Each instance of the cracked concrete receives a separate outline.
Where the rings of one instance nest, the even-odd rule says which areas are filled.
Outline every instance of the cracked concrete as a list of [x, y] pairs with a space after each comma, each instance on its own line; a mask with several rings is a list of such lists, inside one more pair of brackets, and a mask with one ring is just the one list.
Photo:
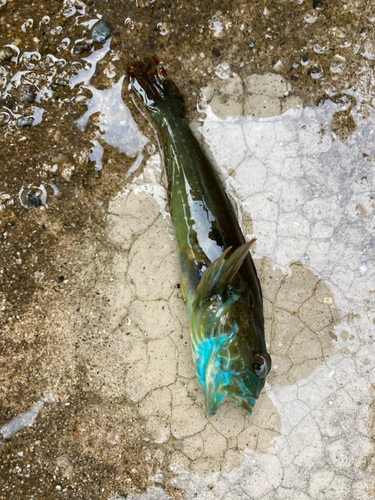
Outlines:
[[[192, 361], [186, 308], [181, 296], [174, 238], [166, 200], [165, 181], [152, 127], [142, 124], [142, 136], [134, 123], [140, 116], [121, 87], [125, 58], [142, 47], [155, 51], [154, 27], [165, 14], [162, 3], [128, 2], [129, 13], [116, 10], [116, 2], [71, 2], [43, 3], [43, 12], [52, 16], [45, 41], [39, 18], [30, 34], [15, 25], [35, 13], [31, 5], [8, 1], [5, 15], [0, 19], [2, 44], [13, 42], [24, 51], [40, 49], [42, 59], [1, 67], [3, 87], [19, 72], [33, 69], [32, 82], [40, 84], [47, 74], [44, 121], [36, 128], [19, 130], [10, 119], [3, 139], [10, 160], [0, 206], [7, 230], [3, 232], [7, 263], [0, 305], [3, 344], [1, 386], [3, 440], [0, 452], [1, 498], [27, 498], [182, 499], [369, 499], [375, 497], [374, 316], [374, 125], [373, 99], [375, 82], [368, 44], [373, 34], [358, 24], [362, 5], [346, 4], [358, 20], [346, 34], [353, 43], [344, 45], [351, 71], [338, 76], [328, 69], [335, 57], [333, 48], [325, 55], [315, 43], [325, 26], [308, 28], [311, 64], [323, 64], [326, 76], [318, 82], [300, 61], [298, 37], [306, 37], [303, 29], [285, 39], [290, 48], [263, 38], [269, 22], [293, 19], [287, 27], [296, 32], [296, 15], [309, 8], [306, 3], [285, 5], [279, 17], [265, 10], [261, 18], [233, 7], [233, 16], [246, 22], [244, 41], [252, 65], [241, 63], [240, 22], [229, 22], [230, 14], [208, 12], [210, 34], [200, 39], [200, 23], [179, 20], [180, 35], [160, 33], [157, 49], [186, 96], [193, 129], [217, 167], [248, 238], [255, 236], [254, 255], [263, 290], [267, 341], [274, 365], [251, 419], [231, 401], [225, 401], [215, 416], [208, 419]], [[81, 38], [97, 7], [108, 14], [115, 28], [112, 39], [93, 51], [91, 62], [78, 71], [80, 56], [65, 50], [55, 28], [62, 27], [61, 37]], [[20, 186], [38, 178], [59, 185], [59, 198], [48, 191], [48, 206], [12, 213]], [[64, 83], [81, 81], [76, 87], [62, 86], [46, 106], [51, 78], [44, 66], [55, 45], [65, 56]], [[333, 26], [322, 37], [338, 50], [345, 33]], [[273, 52], [285, 57], [282, 72], [256, 74], [274, 67]], [[24, 247], [21, 260], [15, 244], [16, 234]], [[105, 200], [126, 185], [112, 200], [107, 213]], [[328, 18], [332, 3], [319, 16], [320, 21]], [[197, 115], [192, 113], [202, 81]], [[32, 158], [25, 175], [22, 157]], [[286, 34], [272, 25], [272, 37]], [[363, 40], [367, 52], [356, 55]], [[347, 20], [343, 12], [331, 22]], [[256, 49], [246, 33], [256, 36]], [[92, 175], [104, 169], [103, 180]], [[265, 23], [256, 33], [255, 23]], [[56, 156], [56, 145], [65, 151]], [[56, 20], [51, 13], [58, 4]]]
[[[163, 186], [163, 175], [158, 154], [150, 158], [144, 171], [112, 202], [108, 219], [108, 236], [126, 258], [127, 264], [113, 271], [132, 292], [128, 302], [122, 302], [123, 316], [127, 318], [124, 360], [126, 364], [125, 392], [139, 407], [151, 436], [162, 447], [173, 447], [174, 470], [181, 472], [170, 483], [186, 491], [186, 498], [229, 498], [256, 498], [282, 499], [327, 498], [331, 499], [372, 498], [375, 485], [371, 471], [373, 466], [372, 416], [373, 352], [374, 307], [371, 287], [374, 279], [373, 258], [373, 178], [361, 153], [372, 155], [374, 144], [364, 141], [371, 123], [355, 116], [357, 130], [344, 144], [330, 131], [329, 122], [336, 109], [331, 102], [314, 109], [306, 108], [290, 93], [292, 88], [278, 75], [252, 75], [244, 83], [236, 75], [223, 82], [219, 79], [202, 91], [203, 116], [199, 129], [217, 164], [227, 188], [237, 203], [252, 232], [248, 237], [256, 235], [255, 259], [265, 299], [266, 336], [274, 366], [251, 418], [228, 400], [211, 419], [205, 414], [202, 394], [196, 382], [191, 356], [187, 314], [181, 296], [171, 220], [165, 211], [166, 191], [154, 192], [155, 178]], [[148, 493], [135, 498], [164, 498], [162, 491], [150, 489]]]

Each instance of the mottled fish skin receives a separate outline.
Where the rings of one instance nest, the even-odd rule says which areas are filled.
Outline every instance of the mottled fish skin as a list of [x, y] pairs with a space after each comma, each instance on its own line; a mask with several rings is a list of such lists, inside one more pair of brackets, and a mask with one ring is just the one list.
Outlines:
[[210, 163], [184, 117], [184, 106], [182, 96], [157, 59], [153, 58], [133, 63], [128, 68], [129, 88], [139, 96], [150, 112], [156, 126], [159, 140], [163, 153], [168, 182], [168, 194], [182, 277], [182, 288], [187, 305], [190, 323], [193, 357], [195, 362], [198, 381], [204, 392], [207, 412], [211, 415], [215, 414], [224, 395], [230, 396], [250, 413], [265, 383], [265, 379], [271, 368], [271, 360], [267, 352], [265, 343], [262, 292], [253, 261], [248, 249], [251, 243], [246, 243], [233, 208], [214, 168]]

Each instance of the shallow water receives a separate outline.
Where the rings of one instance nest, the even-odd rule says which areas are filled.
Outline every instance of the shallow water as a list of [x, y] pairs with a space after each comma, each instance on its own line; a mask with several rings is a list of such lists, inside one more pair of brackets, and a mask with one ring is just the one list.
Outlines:
[[[10, 44], [14, 55], [0, 64], [2, 176], [0, 180], [1, 283], [0, 296], [2, 387], [0, 498], [161, 498], [226, 498], [313, 499], [373, 498], [374, 424], [373, 386], [374, 382], [374, 193], [373, 29], [368, 4], [330, 4], [316, 10], [306, 2], [280, 5], [144, 3], [139, 0], [124, 6], [118, 2], [4, 2], [0, 9], [0, 48]], [[213, 418], [206, 417], [202, 395], [194, 378], [185, 305], [181, 299], [174, 238], [166, 200], [165, 182], [154, 131], [127, 93], [124, 68], [128, 59], [157, 52], [184, 93], [191, 127], [218, 168], [246, 234], [258, 238], [253, 252], [264, 292], [267, 340], [274, 367], [251, 418], [228, 400]], [[104, 42], [91, 44], [90, 30], [101, 14], [112, 30]], [[33, 188], [40, 206], [30, 207], [25, 196]], [[19, 118], [33, 116], [32, 126], [19, 128]]]

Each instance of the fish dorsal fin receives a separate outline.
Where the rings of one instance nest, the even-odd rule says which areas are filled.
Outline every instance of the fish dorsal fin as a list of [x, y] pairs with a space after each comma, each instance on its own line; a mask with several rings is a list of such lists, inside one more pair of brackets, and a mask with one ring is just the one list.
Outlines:
[[211, 296], [223, 292], [236, 275], [248, 253], [249, 248], [256, 239], [255, 238], [237, 248], [229, 258], [226, 258], [232, 247], [228, 247], [222, 254], [222, 255], [213, 262], [209, 268], [205, 270], [198, 285], [196, 301], [198, 305]]

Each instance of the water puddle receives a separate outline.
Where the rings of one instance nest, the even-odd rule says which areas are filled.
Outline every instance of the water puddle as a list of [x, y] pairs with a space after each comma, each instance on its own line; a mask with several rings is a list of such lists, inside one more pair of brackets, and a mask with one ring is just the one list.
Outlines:
[[129, 109], [125, 105], [121, 95], [125, 77], [123, 75], [117, 83], [113, 83], [112, 87], [102, 90], [98, 90], [94, 87], [86, 82], [84, 88], [90, 91], [93, 96], [87, 100], [87, 111], [77, 120], [76, 125], [81, 129], [85, 129], [91, 116], [98, 113], [98, 117], [95, 121], [97, 129], [97, 140], [95, 140], [90, 159], [94, 161], [96, 170], [102, 170], [102, 163], [103, 149], [100, 145], [99, 139], [130, 157], [138, 156], [134, 165], [130, 168], [129, 174], [136, 171], [143, 158], [141, 153], [145, 145], [148, 141], [145, 137], [141, 135], [130, 113]]
[[25, 427], [27, 426], [31, 427], [35, 422], [39, 413], [43, 407], [46, 402], [54, 402], [53, 396], [49, 395], [38, 401], [35, 405], [25, 412], [10, 420], [0, 427], [0, 434], [2, 435], [2, 439], [5, 440], [9, 439], [15, 434]]

